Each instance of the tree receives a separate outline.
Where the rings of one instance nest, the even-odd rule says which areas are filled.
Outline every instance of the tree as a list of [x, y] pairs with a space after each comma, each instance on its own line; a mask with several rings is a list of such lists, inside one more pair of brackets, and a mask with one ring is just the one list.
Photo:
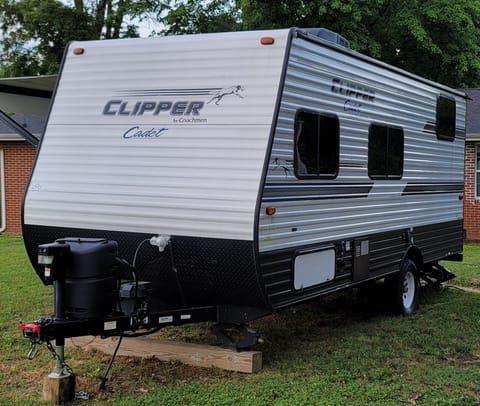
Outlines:
[[189, 0], [173, 0], [163, 5], [157, 13], [159, 20], [164, 24], [165, 28], [160, 33], [164, 35], [171, 35], [216, 32], [234, 31], [241, 28], [240, 21], [240, 13], [234, 2], [230, 0], [211, 0], [207, 1]]
[[480, 2], [468, 0], [286, 0], [278, 0], [273, 8], [269, 0], [238, 0], [242, 11], [243, 27], [247, 29], [291, 27], [325, 27], [337, 32], [350, 40], [353, 49], [361, 52], [412, 72], [453, 87], [480, 87]]
[[385, 11], [385, 19], [389, 25], [378, 26], [371, 32], [377, 39], [383, 38], [380, 57], [387, 62], [431, 79], [457, 88], [480, 86], [480, 2], [467, 0], [457, 0], [453, 2], [449, 0], [408, 0], [398, 1], [390, 0]]
[[165, 35], [228, 31], [246, 29], [259, 29], [296, 27], [324, 27], [337, 32], [349, 40], [353, 49], [412, 72], [453, 87], [480, 87], [480, 1], [462, 0], [278, 0], [176, 0], [157, 1], [153, 0], [74, 0], [71, 8], [56, 0], [0, 0], [0, 28], [3, 32], [0, 75], [10, 75], [52, 73], [57, 71], [63, 48], [67, 42], [73, 39], [96, 39], [138, 35], [135, 25], [125, 23], [133, 17], [144, 19], [151, 13], [166, 27], [156, 34]]
[[[57, 73], [65, 45], [72, 40], [82, 40], [106, 38], [116, 38], [124, 36], [138, 36], [135, 26], [125, 24], [126, 17], [140, 12], [141, 8], [137, 2], [127, 2], [123, 0], [100, 0], [96, 3], [85, 4], [82, 0], [75, 0], [74, 6], [70, 7], [57, 0], [0, 0], [0, 28], [3, 34], [1, 41], [2, 53], [0, 57], [1, 67], [0, 76], [12, 76], [46, 74]], [[141, 3], [146, 7], [148, 3]]]

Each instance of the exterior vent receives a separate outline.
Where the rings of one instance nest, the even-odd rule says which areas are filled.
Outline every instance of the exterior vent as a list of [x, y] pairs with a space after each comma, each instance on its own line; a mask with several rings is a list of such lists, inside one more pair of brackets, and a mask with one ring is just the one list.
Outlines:
[[309, 34], [317, 36], [323, 39], [336, 44], [350, 49], [350, 45], [349, 41], [337, 33], [333, 31], [329, 30], [325, 28], [307, 28], [302, 30]]

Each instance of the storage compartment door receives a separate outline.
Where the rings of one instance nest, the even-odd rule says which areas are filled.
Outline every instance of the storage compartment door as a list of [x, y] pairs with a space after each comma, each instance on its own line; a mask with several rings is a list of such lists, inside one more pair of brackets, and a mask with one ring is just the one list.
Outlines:
[[299, 253], [296, 257], [294, 263], [294, 289], [299, 290], [324, 283], [334, 279], [335, 271], [335, 251], [333, 247], [312, 252], [304, 253]]

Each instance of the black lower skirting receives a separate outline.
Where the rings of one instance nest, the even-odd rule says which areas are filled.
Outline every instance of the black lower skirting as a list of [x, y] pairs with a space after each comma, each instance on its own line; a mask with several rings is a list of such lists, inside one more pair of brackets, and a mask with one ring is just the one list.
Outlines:
[[[419, 250], [424, 263], [432, 263], [462, 252], [463, 246], [463, 222], [459, 220], [445, 223], [415, 227], [411, 231], [409, 228], [370, 235], [360, 236], [358, 240], [368, 240], [369, 246], [368, 271], [363, 280], [359, 281], [354, 276], [354, 258], [353, 249], [345, 250], [345, 240], [332, 241], [328, 243], [334, 245], [336, 254], [336, 267], [334, 280], [298, 291], [293, 288], [294, 273], [293, 266], [296, 253], [299, 249], [309, 248], [314, 249], [322, 246], [297, 247], [275, 251], [259, 253], [260, 274], [268, 300], [273, 309], [279, 310], [350, 286], [354, 286], [356, 282], [378, 278], [397, 271], [408, 250], [413, 246]], [[349, 244], [353, 247], [353, 239]]]
[[[363, 236], [350, 240], [329, 241], [329, 246], [334, 246], [336, 265], [334, 280], [297, 291], [293, 287], [294, 275], [293, 263], [298, 250], [322, 248], [320, 246], [297, 247], [268, 252], [257, 253], [253, 242], [232, 240], [173, 236], [170, 247], [162, 253], [155, 247], [144, 241], [153, 235], [145, 234], [24, 225], [24, 237], [28, 255], [38, 274], [42, 279], [42, 270], [36, 265], [38, 245], [51, 242], [63, 237], [103, 238], [118, 241], [119, 255], [131, 263], [137, 250], [136, 267], [139, 279], [152, 282], [154, 306], [156, 310], [189, 306], [200, 306], [211, 305], [223, 307], [227, 313], [232, 310], [245, 312], [245, 321], [256, 317], [247, 314], [269, 313], [372, 279], [379, 278], [398, 271], [401, 263], [407, 252], [413, 245], [425, 263], [435, 262], [462, 252], [463, 221], [453, 221], [446, 223], [403, 229]], [[361, 268], [354, 249], [356, 242], [368, 240], [369, 253]], [[251, 311], [246, 308], [258, 310]]]
[[135, 265], [140, 280], [153, 282], [154, 298], [158, 306], [171, 307], [213, 305], [231, 305], [261, 308], [268, 307], [256, 272], [253, 242], [245, 241], [174, 236], [170, 247], [160, 254], [158, 248], [142, 241], [150, 238], [153, 234], [144, 234], [120, 232], [24, 225], [23, 235], [29, 257], [38, 274], [42, 279], [42, 272], [37, 265], [37, 248], [39, 244], [49, 243], [57, 239], [66, 237], [101, 238], [118, 241], [119, 256], [131, 263], [138, 248]]

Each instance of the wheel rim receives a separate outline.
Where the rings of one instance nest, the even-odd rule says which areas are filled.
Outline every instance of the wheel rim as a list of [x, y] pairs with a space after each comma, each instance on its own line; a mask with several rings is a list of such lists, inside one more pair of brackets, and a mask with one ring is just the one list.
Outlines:
[[412, 272], [407, 272], [404, 279], [403, 283], [403, 287], [402, 302], [405, 309], [406, 309], [410, 308], [413, 304], [415, 296], [415, 291], [416, 287], [415, 282], [415, 278]]

